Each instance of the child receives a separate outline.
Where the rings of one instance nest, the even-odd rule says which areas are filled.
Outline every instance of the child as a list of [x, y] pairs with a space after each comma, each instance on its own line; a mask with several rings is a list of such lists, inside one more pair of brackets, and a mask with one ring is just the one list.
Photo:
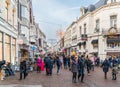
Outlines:
[[112, 72], [112, 80], [116, 80], [117, 78], [118, 70], [117, 72], [117, 67], [113, 67]]

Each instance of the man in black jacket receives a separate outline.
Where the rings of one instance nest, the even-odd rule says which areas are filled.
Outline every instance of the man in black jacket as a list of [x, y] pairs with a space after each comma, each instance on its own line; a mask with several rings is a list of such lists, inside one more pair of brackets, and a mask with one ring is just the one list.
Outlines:
[[26, 61], [23, 57], [20, 62], [20, 79], [18, 80], [22, 80], [22, 74], [24, 74], [24, 79], [25, 79], [27, 75], [26, 70], [27, 70], [26, 67]]

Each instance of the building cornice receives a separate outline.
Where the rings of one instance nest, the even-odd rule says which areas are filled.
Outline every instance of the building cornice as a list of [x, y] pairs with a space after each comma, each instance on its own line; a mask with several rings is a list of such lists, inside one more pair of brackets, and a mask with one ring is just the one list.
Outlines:
[[77, 23], [88, 16], [88, 15], [92, 14], [92, 15], [96, 13], [102, 9], [106, 8], [107, 7], [115, 6], [120, 5], [120, 2], [116, 2], [118, 3], [110, 3], [102, 6], [92, 12], [88, 12], [84, 15], [83, 15], [80, 17], [79, 18], [77, 21]]

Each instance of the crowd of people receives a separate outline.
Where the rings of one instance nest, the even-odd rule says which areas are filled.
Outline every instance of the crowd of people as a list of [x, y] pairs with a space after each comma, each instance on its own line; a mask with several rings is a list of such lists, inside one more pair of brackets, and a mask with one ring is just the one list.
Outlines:
[[[62, 68], [63, 69], [68, 70], [73, 73], [72, 78], [72, 82], [75, 83], [79, 80], [83, 83], [84, 83], [84, 76], [86, 75], [85, 72], [86, 71], [88, 76], [92, 75], [89, 73], [94, 70], [95, 65], [97, 67], [102, 67], [103, 69], [104, 74], [104, 78], [107, 79], [107, 71], [108, 73], [111, 67], [112, 71], [112, 80], [116, 80], [117, 79], [118, 69], [120, 69], [120, 56], [111, 56], [107, 57], [102, 63], [99, 57], [96, 57], [92, 55], [84, 55], [86, 54], [80, 55], [72, 55], [58, 54], [44, 54], [46, 55], [39, 56], [34, 60], [25, 58], [21, 58], [20, 61], [20, 75], [19, 80], [25, 79], [30, 71], [36, 71], [37, 73], [41, 73], [41, 71], [46, 71], [46, 75], [48, 76], [52, 76], [53, 74], [53, 69], [56, 68], [56, 74], [59, 75]], [[3, 61], [1, 62], [0, 63], [0, 67], [1, 73], [4, 68], [5, 73], [5, 77], [9, 76], [14, 75], [14, 69], [12, 69], [12, 65], [10, 63]], [[3, 80], [2, 78], [1, 80]]]

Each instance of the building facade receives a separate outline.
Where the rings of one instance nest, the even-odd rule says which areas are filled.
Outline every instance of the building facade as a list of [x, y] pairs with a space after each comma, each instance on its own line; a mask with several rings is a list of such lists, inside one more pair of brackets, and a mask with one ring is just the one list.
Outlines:
[[71, 48], [72, 41], [71, 34], [71, 29], [72, 31], [71, 27], [68, 27], [66, 31], [65, 30], [64, 39], [64, 49], [66, 50], [66, 54], [69, 55], [70, 55], [71, 51], [70, 47]]
[[18, 54], [20, 58], [24, 57], [28, 58], [29, 56], [29, 42], [30, 36], [29, 38], [30, 34], [30, 0], [18, 0], [18, 30], [19, 30], [18, 34], [19, 50], [18, 48], [19, 53], [18, 51], [19, 54]]
[[16, 0], [0, 0], [0, 61], [2, 60], [6, 60], [6, 62], [12, 62], [10, 63], [15, 64], [16, 60], [15, 62], [18, 52], [16, 51], [17, 47], [17, 43], [16, 42], [18, 33], [17, 24], [17, 4]]
[[[76, 22], [77, 32], [77, 48], [79, 51], [79, 53], [90, 53], [96, 56], [98, 56], [103, 59], [106, 58], [107, 55], [120, 55], [120, 49], [119, 51], [120, 41], [120, 24], [119, 26], [120, 20], [120, 12], [119, 14], [120, 6], [120, 0], [101, 0], [96, 3], [96, 4], [88, 6], [89, 7], [82, 7], [80, 10], [82, 15], [81, 16]], [[71, 28], [73, 27], [72, 25]]]

